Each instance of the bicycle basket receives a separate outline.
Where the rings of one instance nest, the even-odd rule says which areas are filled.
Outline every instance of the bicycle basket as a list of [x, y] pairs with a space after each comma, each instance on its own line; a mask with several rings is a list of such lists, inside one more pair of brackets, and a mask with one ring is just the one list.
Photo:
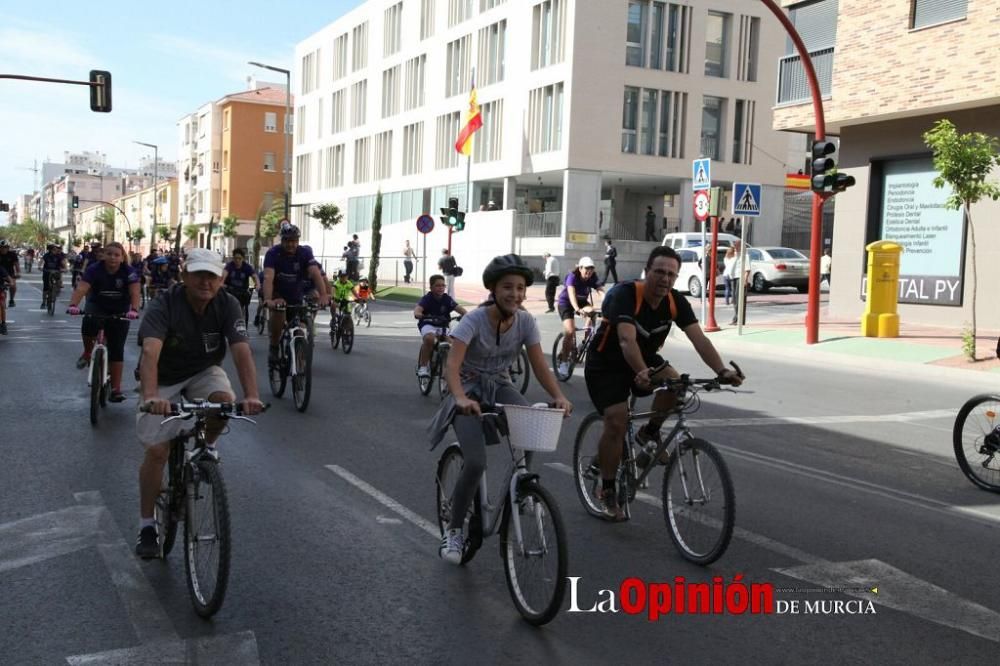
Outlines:
[[564, 413], [562, 409], [516, 405], [498, 405], [503, 407], [508, 426], [510, 443], [516, 448], [524, 450], [547, 452], [556, 451], [562, 426]]

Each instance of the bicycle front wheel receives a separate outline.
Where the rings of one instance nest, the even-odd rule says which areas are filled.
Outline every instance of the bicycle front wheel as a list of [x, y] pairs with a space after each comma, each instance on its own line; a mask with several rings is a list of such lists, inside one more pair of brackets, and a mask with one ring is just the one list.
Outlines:
[[278, 398], [282, 397], [286, 387], [287, 377], [285, 366], [287, 362], [284, 352], [284, 347], [282, 347], [282, 352], [279, 356], [277, 363], [272, 363], [268, 358], [268, 376], [271, 390], [273, 395]]
[[342, 320], [341, 327], [341, 331], [340, 335], [341, 339], [341, 349], [345, 354], [349, 354], [353, 348], [354, 336], [354, 323], [350, 317], [346, 317]]
[[293, 347], [296, 361], [297, 373], [292, 379], [292, 389], [293, 399], [296, 409], [300, 412], [305, 412], [309, 403], [311, 392], [311, 375], [312, 345], [304, 338], [297, 338], [293, 343]]
[[726, 463], [716, 448], [705, 440], [694, 438], [681, 442], [672, 452], [664, 473], [662, 500], [665, 522], [672, 542], [684, 558], [696, 564], [707, 565], [718, 559], [727, 549], [733, 533], [735, 517], [735, 496], [732, 482]]
[[988, 394], [973, 397], [965, 403], [957, 415], [953, 431], [953, 442], [956, 459], [962, 471], [973, 484], [985, 490], [1000, 492], [1000, 434], [1000, 396]]
[[101, 406], [103, 385], [103, 352], [100, 350], [95, 350], [92, 355], [90, 377], [90, 421], [92, 425], [97, 425]]
[[567, 372], [560, 372], [561, 358], [562, 348], [564, 333], [559, 333], [554, 342], [552, 352], [552, 365], [554, 374], [559, 381], [566, 382], [572, 377], [576, 362], [575, 353], [570, 352], [566, 359], [567, 367]]
[[366, 308], [364, 312], [364, 319], [366, 327], [366, 328], [370, 328], [372, 319], [371, 320], [371, 315], [369, 310]]
[[51, 287], [47, 297], [47, 312], [49, 316], [54, 316], [55, 313], [56, 295]]
[[[452, 520], [452, 499], [455, 487], [462, 473], [464, 466], [464, 459], [459, 446], [450, 446], [442, 455], [438, 463], [437, 472], [435, 480], [437, 513], [440, 533], [443, 537]], [[475, 514], [474, 507], [479, 503], [479, 494], [478, 489], [463, 525], [465, 536], [465, 549], [461, 563], [465, 564], [473, 558], [481, 543], [482, 538], [478, 522], [474, 520]]]
[[163, 479], [160, 492], [156, 498], [154, 506], [154, 518], [156, 522], [160, 547], [160, 559], [165, 559], [171, 551], [175, 541], [178, 524], [172, 503], [174, 495], [174, 489], [172, 484], [171, 471], [174, 467], [175, 452], [171, 450], [168, 462], [164, 465], [163, 474]]
[[448, 393], [448, 387], [445, 375], [446, 366], [448, 358], [448, 353], [447, 349], [442, 349], [437, 358], [437, 362], [434, 368], [433, 373], [437, 376], [438, 382], [439, 396], [442, 400]]
[[263, 335], [268, 326], [268, 309], [262, 303], [258, 305], [256, 317], [257, 327], [258, 334]]
[[195, 611], [201, 617], [212, 617], [222, 605], [227, 587], [230, 564], [230, 520], [225, 486], [217, 462], [201, 460], [187, 468], [187, 506], [185, 524], [185, 561], [189, 591]]
[[[537, 483], [530, 483], [519, 488], [516, 506], [507, 506], [500, 528], [500, 549], [509, 591], [516, 607], [527, 622], [534, 625], [543, 625], [552, 620], [562, 605], [568, 568], [567, 540], [564, 525], [555, 500], [547, 490]], [[517, 540], [514, 519], [520, 520], [521, 541]]]

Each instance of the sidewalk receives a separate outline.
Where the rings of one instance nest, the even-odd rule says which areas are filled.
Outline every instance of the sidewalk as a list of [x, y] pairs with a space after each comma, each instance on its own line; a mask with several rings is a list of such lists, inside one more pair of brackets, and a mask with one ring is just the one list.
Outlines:
[[[860, 320], [830, 320], [826, 308], [821, 308], [818, 344], [807, 346], [804, 317], [758, 324], [753, 323], [753, 301], [747, 310], [751, 319], [743, 328], [743, 336], [737, 335], [737, 327], [726, 325], [731, 309], [723, 307], [724, 313], [715, 317], [722, 330], [708, 335], [716, 346], [729, 352], [747, 352], [788, 360], [792, 358], [830, 365], [844, 364], [859, 367], [883, 367], [887, 372], [901, 364], [918, 367], [948, 369], [939, 375], [945, 377], [958, 370], [973, 376], [987, 373], [982, 379], [994, 379], [1000, 390], [1000, 377], [992, 376], [1000, 371], [1000, 363], [995, 354], [998, 331], [978, 329], [977, 357], [983, 360], [973, 363], [967, 361], [962, 351], [961, 328], [924, 326], [901, 320], [899, 338], [868, 338], [861, 335]], [[537, 316], [544, 315], [547, 308], [543, 284], [529, 286], [524, 305], [527, 310]], [[487, 296], [486, 290], [469, 285], [456, 285], [456, 298], [476, 305]]]

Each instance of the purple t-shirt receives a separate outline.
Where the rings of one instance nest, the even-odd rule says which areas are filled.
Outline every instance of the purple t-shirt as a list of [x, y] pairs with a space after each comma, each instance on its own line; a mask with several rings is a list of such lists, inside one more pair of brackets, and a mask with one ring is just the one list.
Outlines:
[[129, 285], [139, 282], [139, 275], [123, 262], [115, 273], [109, 273], [105, 266], [105, 261], [90, 264], [82, 275], [80, 279], [90, 285], [87, 301], [88, 305], [97, 307], [103, 314], [121, 314], [127, 312], [130, 306]]
[[458, 303], [450, 296], [445, 292], [440, 299], [435, 298], [432, 292], [428, 292], [421, 299], [418, 304], [422, 309], [424, 315], [418, 322], [418, 331], [422, 326], [433, 324], [435, 318], [448, 316], [458, 307]]
[[302, 282], [308, 278], [310, 266], [319, 266], [310, 247], [301, 245], [297, 247], [296, 252], [290, 255], [285, 254], [279, 244], [269, 249], [264, 258], [264, 269], [272, 268], [274, 272], [274, 281], [272, 297], [280, 297], [290, 304], [298, 304], [302, 302], [303, 295]]
[[571, 271], [566, 277], [564, 283], [564, 287], [558, 298], [558, 303], [561, 308], [568, 308], [572, 307], [569, 297], [567, 288], [571, 286], [575, 288], [577, 304], [583, 307], [589, 300], [591, 290], [600, 287], [601, 283], [594, 272], [590, 277], [586, 279], [576, 273], [576, 271]]
[[247, 262], [243, 262], [241, 266], [237, 268], [235, 262], [231, 261], [225, 265], [226, 277], [226, 286], [236, 291], [246, 291], [250, 285], [250, 278], [255, 275], [255, 271]]

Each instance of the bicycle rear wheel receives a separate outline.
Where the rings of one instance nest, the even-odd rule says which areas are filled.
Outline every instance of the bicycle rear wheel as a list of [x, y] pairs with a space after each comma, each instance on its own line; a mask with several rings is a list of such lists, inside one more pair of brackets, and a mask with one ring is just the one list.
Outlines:
[[180, 481], [171, 479], [171, 470], [175, 469], [176, 459], [184, 455], [179, 445], [172, 442], [168, 463], [164, 465], [162, 485], [160, 492], [155, 501], [154, 508], [154, 517], [157, 527], [158, 536], [160, 543], [160, 559], [165, 559], [171, 551], [175, 541], [178, 524], [172, 503], [175, 491], [172, 483]]
[[575, 353], [570, 353], [566, 360], [568, 364], [568, 372], [561, 374], [559, 369], [560, 363], [560, 357], [562, 350], [562, 342], [565, 334], [561, 332], [557, 336], [553, 344], [552, 355], [552, 365], [553, 371], [557, 379], [563, 382], [567, 382], [572, 377], [574, 369], [576, 365]]
[[258, 334], [263, 335], [268, 326], [269, 310], [262, 303], [258, 305], [256, 316]]
[[953, 430], [953, 442], [956, 459], [962, 471], [973, 484], [985, 490], [1000, 492], [1000, 395], [983, 394], [973, 397], [964, 404], [956, 418]]
[[285, 354], [285, 348], [283, 344], [280, 348], [279, 361], [274, 365], [268, 359], [268, 376], [271, 390], [273, 395], [278, 398], [282, 397], [286, 387], [287, 377], [286, 368], [287, 362]]
[[[435, 479], [437, 512], [440, 533], [443, 537], [451, 522], [452, 515], [451, 506], [451, 500], [456, 485], [461, 475], [464, 465], [464, 460], [460, 448], [456, 446], [449, 446], [439, 460]], [[471, 560], [482, 543], [481, 525], [476, 517], [475, 507], [479, 505], [479, 494], [478, 489], [463, 524], [465, 536], [465, 549], [461, 563], [464, 564]]]
[[[507, 505], [500, 527], [500, 550], [509, 591], [516, 607], [525, 620], [534, 625], [544, 625], [553, 619], [563, 602], [568, 566], [567, 540], [564, 526], [555, 498], [543, 487], [536, 482], [522, 485], [518, 492], [516, 507]], [[521, 542], [518, 541], [513, 517], [515, 511], [520, 520]]]
[[296, 361], [297, 373], [292, 379], [292, 389], [293, 399], [296, 409], [300, 412], [305, 412], [309, 403], [311, 392], [311, 375], [312, 345], [304, 338], [296, 338], [293, 342], [293, 351]]
[[726, 463], [717, 449], [705, 440], [693, 438], [679, 443], [671, 455], [665, 470], [662, 491], [662, 501], [665, 521], [672, 542], [684, 558], [697, 564], [706, 565], [715, 561], [725, 552], [732, 537], [735, 518], [735, 496], [732, 482]]
[[99, 349], [93, 351], [91, 360], [90, 381], [90, 421], [92, 425], [97, 425], [99, 418], [99, 413], [102, 406], [103, 378], [103, 352]]
[[225, 485], [217, 463], [204, 459], [186, 468], [187, 505], [185, 523], [185, 562], [189, 591], [195, 611], [201, 617], [211, 617], [222, 605], [227, 587], [230, 563], [230, 522]]
[[50, 286], [50, 289], [47, 296], [47, 312], [49, 316], [54, 316], [55, 312], [55, 307], [57, 296], [54, 286]]
[[341, 349], [345, 354], [349, 354], [353, 348], [354, 336], [354, 323], [350, 317], [343, 317], [341, 324], [341, 331], [340, 335], [341, 339]]

